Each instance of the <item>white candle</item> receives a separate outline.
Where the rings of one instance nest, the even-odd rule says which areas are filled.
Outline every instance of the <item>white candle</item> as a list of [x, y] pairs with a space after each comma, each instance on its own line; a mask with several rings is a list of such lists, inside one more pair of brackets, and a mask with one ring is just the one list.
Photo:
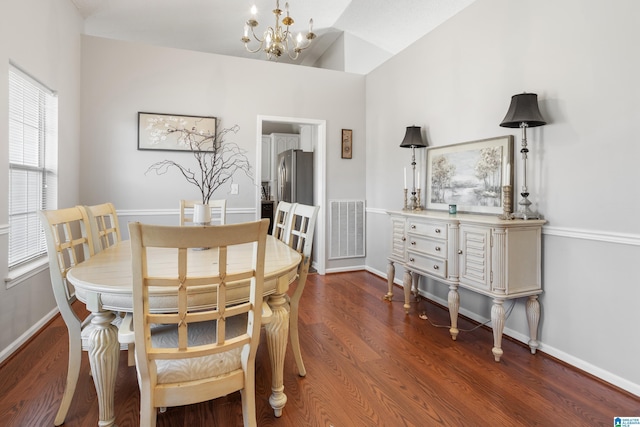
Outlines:
[[511, 166], [510, 163], [508, 163], [506, 169], [506, 174], [504, 178], [503, 185], [508, 185], [506, 184], [511, 182], [509, 180], [510, 178], [510, 170]]
[[404, 189], [407, 189], [406, 171], [406, 166], [404, 169]]

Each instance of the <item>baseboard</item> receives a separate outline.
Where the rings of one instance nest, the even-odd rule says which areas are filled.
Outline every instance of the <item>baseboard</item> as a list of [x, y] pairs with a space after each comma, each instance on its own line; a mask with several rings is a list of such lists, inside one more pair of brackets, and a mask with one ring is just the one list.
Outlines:
[[56, 307], [25, 332], [7, 347], [0, 352], [0, 366], [7, 359], [12, 355], [22, 346], [26, 343], [42, 329], [48, 323], [60, 312]]

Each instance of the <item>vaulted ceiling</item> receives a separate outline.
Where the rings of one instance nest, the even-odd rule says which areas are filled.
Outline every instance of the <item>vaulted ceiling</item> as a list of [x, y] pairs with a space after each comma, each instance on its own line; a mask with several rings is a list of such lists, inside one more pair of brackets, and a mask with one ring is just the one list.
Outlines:
[[[276, 6], [276, 0], [71, 0], [85, 19], [84, 33], [89, 35], [226, 55], [266, 60], [265, 53], [247, 53], [241, 41], [245, 21], [250, 18], [250, 8], [254, 3], [258, 9], [257, 20], [259, 24], [257, 31], [261, 32], [274, 22], [272, 11]], [[476, 0], [289, 0], [290, 14], [295, 21], [291, 28], [296, 32], [307, 32], [309, 18], [313, 18], [314, 30], [318, 37], [309, 49], [304, 51], [295, 63], [312, 66], [342, 34], [346, 33], [363, 41], [377, 51], [378, 55], [388, 58], [398, 53], [471, 3]], [[293, 62], [286, 58], [281, 58], [279, 62]], [[286, 0], [282, 0], [279, 5], [282, 10]]]

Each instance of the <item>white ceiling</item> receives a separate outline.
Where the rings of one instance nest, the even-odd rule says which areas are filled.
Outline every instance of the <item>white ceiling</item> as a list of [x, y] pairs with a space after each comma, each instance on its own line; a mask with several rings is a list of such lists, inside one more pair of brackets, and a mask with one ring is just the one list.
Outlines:
[[[257, 30], [261, 32], [269, 25], [273, 25], [274, 17], [271, 11], [275, 8], [276, 0], [72, 0], [85, 19], [85, 34], [115, 39], [148, 43], [156, 45], [256, 59], [267, 59], [263, 53], [247, 53], [241, 41], [245, 21], [250, 17], [250, 8], [254, 3], [258, 9], [257, 20], [259, 24]], [[471, 3], [476, 0], [290, 0], [290, 15], [296, 22], [291, 26], [295, 33], [307, 31], [309, 18], [314, 18], [314, 32], [319, 36], [296, 62], [305, 65], [312, 65], [337, 38], [344, 32], [361, 39], [380, 49], [390, 57], [398, 53]], [[281, 0], [280, 8], [284, 9], [285, 0]], [[281, 58], [279, 62], [291, 62], [286, 59]]]

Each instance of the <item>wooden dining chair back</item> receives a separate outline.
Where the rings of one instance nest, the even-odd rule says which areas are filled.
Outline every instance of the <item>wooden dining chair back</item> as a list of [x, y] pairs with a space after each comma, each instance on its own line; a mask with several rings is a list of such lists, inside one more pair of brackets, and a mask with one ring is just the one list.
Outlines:
[[82, 208], [78, 206], [70, 208], [38, 212], [45, 232], [49, 261], [49, 270], [54, 297], [62, 318], [68, 329], [69, 349], [69, 355], [67, 377], [62, 400], [54, 421], [55, 426], [63, 424], [70, 406], [75, 390], [80, 371], [82, 350], [88, 350], [87, 336], [82, 332], [90, 322], [91, 315], [82, 321], [71, 306], [75, 294], [66, 279], [67, 271], [81, 262], [90, 258], [94, 253], [94, 247], [88, 219]]
[[[256, 426], [255, 391], [255, 357], [261, 334], [265, 250], [268, 220], [213, 227], [174, 227], [129, 223], [131, 240], [133, 288], [133, 330], [135, 338], [136, 364], [140, 389], [140, 426], [152, 427], [156, 425], [157, 408], [179, 406], [207, 401], [239, 390], [241, 394], [244, 426]], [[150, 305], [150, 287], [167, 292], [177, 292], [176, 311], [171, 313], [156, 313]], [[168, 251], [176, 257], [176, 268], [165, 265], [158, 271], [148, 271], [148, 260], [163, 251]], [[250, 253], [251, 266], [245, 270], [233, 265], [228, 256], [230, 248], [237, 245]], [[213, 307], [189, 308], [190, 296], [195, 293], [210, 292]], [[237, 295], [244, 286], [249, 301], [239, 302]], [[195, 265], [203, 265], [202, 260], [211, 258], [207, 268], [196, 269]], [[208, 250], [194, 250], [205, 246]], [[199, 262], [190, 262], [199, 256]]]
[[[226, 199], [209, 200], [209, 206], [211, 209], [211, 224], [216, 225], [222, 225], [226, 224]], [[179, 223], [181, 226], [193, 224], [193, 215], [194, 205], [201, 202], [191, 200], [180, 200], [180, 212]]]
[[298, 319], [300, 300], [304, 290], [308, 273], [310, 267], [315, 227], [319, 210], [319, 206], [313, 206], [301, 204], [295, 204], [290, 215], [290, 225], [287, 238], [285, 239], [288, 245], [297, 251], [302, 255], [302, 259], [298, 268], [298, 283], [293, 293], [290, 297], [290, 338], [293, 352], [300, 376], [306, 376], [306, 371], [301, 354], [299, 340]]
[[101, 204], [84, 207], [88, 215], [91, 227], [92, 234], [95, 247], [94, 250], [97, 253], [121, 241], [121, 234], [117, 214], [114, 205], [110, 202]]
[[280, 201], [277, 206], [274, 217], [274, 223], [272, 229], [272, 235], [283, 242], [288, 243], [286, 240], [289, 236], [291, 224], [291, 213], [295, 205], [295, 203]]

